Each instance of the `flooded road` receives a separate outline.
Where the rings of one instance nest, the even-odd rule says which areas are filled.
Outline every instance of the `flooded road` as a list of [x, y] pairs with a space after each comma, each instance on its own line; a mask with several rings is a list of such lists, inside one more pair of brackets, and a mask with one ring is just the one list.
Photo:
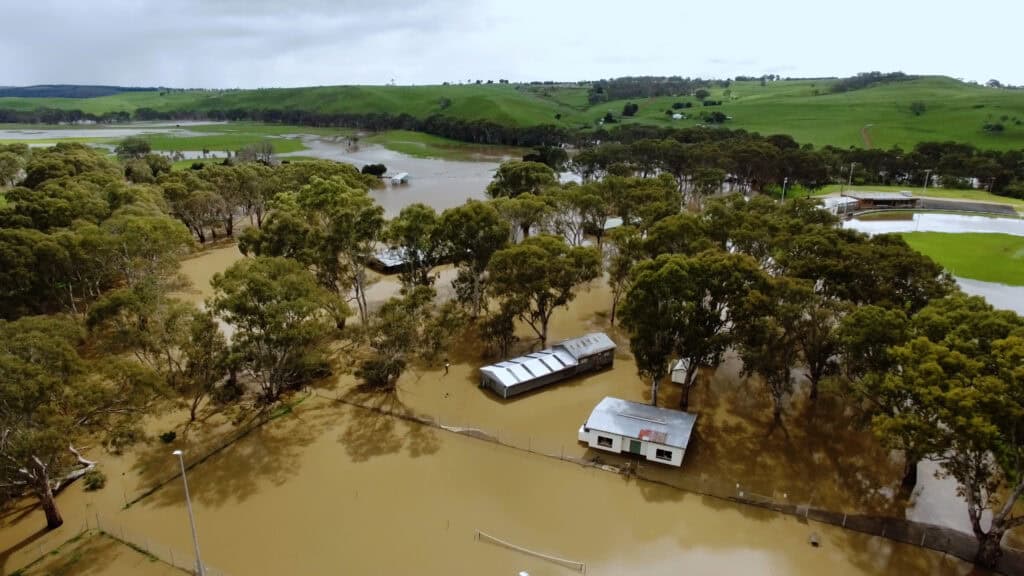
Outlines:
[[842, 226], [870, 234], [912, 232], [999, 233], [1024, 236], [1024, 219], [1004, 218], [958, 214], [901, 212], [871, 213], [861, 217], [843, 221]]

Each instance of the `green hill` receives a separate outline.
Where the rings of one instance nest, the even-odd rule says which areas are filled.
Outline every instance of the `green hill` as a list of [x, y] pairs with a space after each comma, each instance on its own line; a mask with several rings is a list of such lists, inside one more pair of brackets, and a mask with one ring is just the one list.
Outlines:
[[[636, 123], [663, 126], [692, 126], [701, 123], [701, 112], [720, 111], [728, 117], [723, 126], [760, 132], [789, 134], [802, 143], [842, 146], [911, 147], [918, 142], [953, 140], [991, 149], [1024, 148], [1024, 90], [986, 88], [943, 77], [922, 77], [915, 80], [887, 83], [842, 93], [831, 93], [829, 88], [836, 80], [794, 80], [769, 82], [763, 86], [757, 81], [734, 82], [728, 89], [712, 88], [709, 99], [723, 101], [721, 106], [705, 107], [691, 96], [623, 99], [589, 105], [586, 86], [562, 85], [354, 86], [218, 91], [130, 92], [95, 98], [0, 98], [0, 109], [29, 111], [41, 108], [76, 109], [86, 113], [133, 112], [142, 107], [162, 112], [249, 110], [294, 110], [322, 114], [407, 114], [417, 118], [441, 115], [464, 120], [486, 120], [507, 126], [522, 127], [549, 124], [572, 130], [594, 128], [608, 111], [623, 124]], [[674, 102], [692, 102], [692, 108], [680, 110], [689, 118], [674, 121], [666, 113]], [[638, 103], [640, 109], [634, 118], [620, 117], [626, 102]], [[923, 103], [924, 111], [917, 116], [910, 110], [913, 102]], [[999, 124], [1004, 128], [999, 134], [984, 130], [985, 125]]]

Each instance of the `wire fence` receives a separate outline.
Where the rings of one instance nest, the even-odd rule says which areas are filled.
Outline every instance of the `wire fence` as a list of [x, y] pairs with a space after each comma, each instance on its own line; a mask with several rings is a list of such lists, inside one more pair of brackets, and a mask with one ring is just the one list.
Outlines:
[[[314, 391], [279, 409], [258, 419], [216, 445], [213, 449], [190, 462], [187, 467], [191, 469], [268, 422], [287, 412], [312, 395], [343, 404], [542, 456], [591, 467], [679, 490], [753, 506], [776, 512], [942, 552], [972, 562], [979, 544], [973, 535], [946, 527], [892, 517], [829, 510], [813, 506], [812, 501], [798, 502], [787, 492], [767, 485], [682, 474], [676, 469], [657, 464], [649, 465], [628, 457], [611, 454], [596, 456], [578, 444], [569, 445], [547, 438], [538, 438], [520, 431], [490, 430], [481, 426], [415, 414], [403, 408], [399, 409], [370, 405], [348, 398], [324, 396]], [[133, 535], [116, 527], [107, 531], [108, 523], [97, 515], [96, 520], [101, 530], [174, 566], [188, 570], [194, 570], [194, 560], [191, 555], [183, 554], [166, 547], [153, 546], [147, 538]], [[1024, 551], [1003, 545], [1003, 553], [996, 568], [997, 572], [1009, 575], [1024, 574]], [[126, 502], [127, 507], [147, 497], [167, 483], [181, 477], [179, 473], [167, 478]], [[207, 575], [218, 576], [226, 574], [207, 567]]]
[[[829, 510], [816, 507], [810, 502], [796, 502], [790, 493], [770, 486], [683, 474], [677, 469], [613, 454], [595, 456], [579, 444], [568, 445], [546, 438], [538, 438], [520, 431], [492, 430], [477, 425], [445, 421], [438, 417], [427, 417], [389, 408], [368, 405], [345, 398], [334, 398], [340, 403], [505, 446], [510, 448], [599, 469], [671, 488], [757, 507], [788, 515], [945, 553], [969, 562], [973, 561], [979, 544], [973, 535], [950, 528], [900, 518]], [[997, 572], [1009, 575], [1024, 574], [1024, 551], [1003, 545], [1003, 553], [996, 567]]]
[[[196, 573], [197, 564], [194, 555], [156, 542], [145, 535], [127, 529], [122, 525], [98, 514], [87, 524], [94, 523], [96, 530], [128, 546], [145, 555], [188, 573]], [[204, 561], [203, 565], [207, 576], [228, 576], [226, 572], [216, 569]]]

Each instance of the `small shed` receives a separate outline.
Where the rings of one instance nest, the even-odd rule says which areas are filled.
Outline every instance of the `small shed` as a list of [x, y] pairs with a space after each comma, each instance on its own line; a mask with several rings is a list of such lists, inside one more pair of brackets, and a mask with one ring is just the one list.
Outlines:
[[638, 403], [612, 397], [605, 397], [594, 409], [587, 420], [578, 430], [578, 439], [593, 448], [615, 453], [627, 453], [642, 456], [649, 461], [680, 467], [697, 419], [695, 414]]
[[603, 226], [603, 230], [607, 231], [621, 227], [624, 223], [623, 218], [619, 217], [607, 217]]
[[395, 248], [391, 249], [384, 249], [377, 251], [369, 261], [369, 267], [378, 272], [384, 274], [394, 274], [400, 272], [407, 262], [405, 250], [400, 248]]
[[599, 370], [612, 365], [614, 360], [615, 343], [604, 333], [591, 333], [580, 337], [562, 341], [549, 348], [480, 368], [480, 387], [490, 389], [503, 398], [507, 398], [520, 394], [584, 373]]
[[674, 383], [684, 385], [686, 384], [686, 376], [689, 366], [689, 361], [685, 359], [679, 359], [673, 366], [671, 372], [671, 381]]
[[407, 184], [409, 180], [409, 173], [405, 172], [400, 172], [390, 177], [391, 184]]

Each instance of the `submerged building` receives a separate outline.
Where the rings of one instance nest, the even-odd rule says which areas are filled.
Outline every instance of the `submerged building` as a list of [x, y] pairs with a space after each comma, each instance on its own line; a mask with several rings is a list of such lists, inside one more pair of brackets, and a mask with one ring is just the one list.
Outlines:
[[563, 341], [543, 350], [480, 368], [480, 386], [489, 388], [502, 397], [506, 398], [527, 392], [574, 376], [578, 374], [602, 369], [613, 364], [616, 345], [605, 333], [591, 333], [580, 337]]
[[593, 448], [615, 453], [627, 453], [642, 456], [650, 461], [680, 467], [696, 421], [696, 415], [690, 413], [633, 402], [606, 396], [594, 409], [587, 420], [578, 430], [578, 439]]

